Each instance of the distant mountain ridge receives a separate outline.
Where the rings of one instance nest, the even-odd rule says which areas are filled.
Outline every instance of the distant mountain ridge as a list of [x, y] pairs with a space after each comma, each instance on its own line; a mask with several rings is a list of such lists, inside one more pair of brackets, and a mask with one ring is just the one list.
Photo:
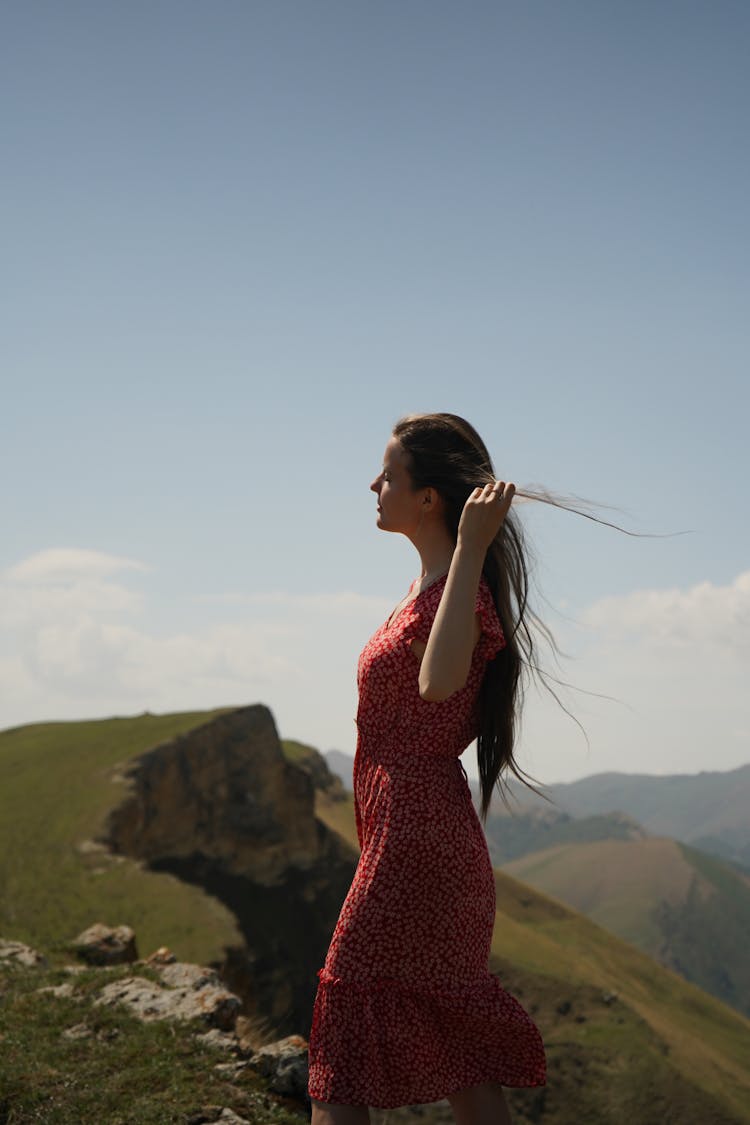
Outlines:
[[[554, 804], [543, 801], [518, 782], [511, 782], [509, 787], [515, 799], [512, 820], [498, 796], [494, 796], [488, 820], [488, 840], [498, 846], [492, 860], [499, 862], [556, 843], [584, 839], [586, 832], [599, 833], [598, 838], [616, 838], [622, 835], [624, 817], [650, 835], [669, 837], [739, 865], [750, 872], [750, 764], [728, 771], [702, 771], [696, 774], [654, 775], [611, 772], [595, 774], [577, 781], [544, 785], [544, 791]], [[352, 789], [353, 756], [331, 749], [324, 755], [332, 772], [338, 775], [347, 788]], [[518, 827], [532, 810], [538, 818], [534, 822], [537, 829], [549, 829], [552, 834], [547, 841], [537, 840], [529, 847], [515, 843], [516, 838], [528, 833], [528, 823], [522, 828]], [[570, 821], [582, 821], [589, 818], [605, 818], [597, 827], [593, 819], [586, 825], [562, 827]], [[494, 817], [505, 818], [501, 834], [492, 828]], [[478, 782], [470, 782], [474, 798], [478, 804]]]
[[[571, 783], [559, 783], [545, 787], [545, 791], [561, 811], [577, 818], [620, 812], [630, 816], [652, 835], [667, 836], [750, 869], [750, 764], [728, 771], [703, 771], [695, 775], [685, 774], [660, 776], [611, 772], [593, 775]], [[519, 784], [512, 787], [523, 807], [545, 806], [542, 801]]]
[[354, 758], [350, 755], [334, 749], [325, 752], [322, 756], [324, 757], [331, 771], [340, 778], [346, 789], [353, 790], [353, 770]]
[[[550, 806], [540, 808], [532, 807], [511, 816], [492, 809], [485, 826], [485, 832], [493, 864], [502, 865], [526, 855], [560, 845], [608, 840], [634, 840], [646, 838], [648, 834], [642, 826], [626, 814], [618, 812], [577, 818]], [[474, 801], [478, 806], [478, 793]]]

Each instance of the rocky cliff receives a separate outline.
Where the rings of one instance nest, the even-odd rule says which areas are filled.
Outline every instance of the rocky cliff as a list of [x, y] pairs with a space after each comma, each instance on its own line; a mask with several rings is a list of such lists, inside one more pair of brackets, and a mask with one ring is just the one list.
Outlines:
[[165, 871], [200, 886], [219, 899], [235, 914], [246, 945], [226, 950], [225, 962], [217, 967], [228, 986], [243, 999], [243, 1011], [265, 1017], [280, 1034], [291, 1034], [308, 1026], [317, 979], [338, 913], [354, 872], [358, 856], [351, 846], [314, 816], [315, 786], [310, 771], [291, 763], [283, 753], [271, 712], [263, 705], [255, 705], [228, 712], [131, 760], [126, 768], [113, 774], [113, 781], [126, 787], [123, 799], [109, 815], [101, 840], [114, 852], [137, 859], [153, 870]]

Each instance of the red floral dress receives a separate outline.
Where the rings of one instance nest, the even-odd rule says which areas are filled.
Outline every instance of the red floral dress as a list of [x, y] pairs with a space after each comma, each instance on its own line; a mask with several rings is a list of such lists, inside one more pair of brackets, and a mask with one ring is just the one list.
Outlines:
[[361, 855], [319, 975], [309, 1040], [309, 1096], [320, 1101], [388, 1108], [435, 1101], [466, 1087], [491, 1082], [513, 1087], [545, 1084], [545, 1053], [539, 1031], [527, 1013], [488, 969], [496, 905], [494, 878], [485, 838], [459, 757], [478, 734], [478, 695], [486, 663], [506, 644], [489, 588], [482, 576], [475, 605], [483, 627], [465, 686], [440, 703], [422, 700], [418, 686], [419, 661], [410, 648], [411, 640], [427, 641], [446, 580], [446, 575], [423, 590], [374, 633], [358, 658], [358, 734], [354, 770], [355, 812]]

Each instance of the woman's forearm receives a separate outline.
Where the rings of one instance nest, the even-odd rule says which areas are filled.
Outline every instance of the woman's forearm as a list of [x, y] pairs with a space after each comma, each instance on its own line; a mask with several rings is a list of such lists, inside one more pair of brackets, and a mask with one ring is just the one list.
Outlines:
[[421, 697], [429, 701], [441, 701], [465, 685], [470, 669], [473, 651], [481, 631], [475, 612], [476, 597], [486, 552], [459, 540], [452, 558], [445, 587], [434, 620], [420, 667], [419, 678], [419, 689]]

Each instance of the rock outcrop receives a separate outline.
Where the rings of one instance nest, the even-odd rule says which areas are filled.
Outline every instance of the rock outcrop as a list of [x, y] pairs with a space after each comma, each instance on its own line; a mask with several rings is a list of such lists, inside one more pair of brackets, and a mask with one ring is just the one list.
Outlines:
[[29, 967], [47, 967], [48, 961], [45, 956], [26, 944], [19, 941], [0, 939], [0, 965], [19, 965]]
[[137, 859], [154, 871], [167, 871], [208, 891], [233, 911], [247, 945], [226, 950], [225, 962], [217, 966], [224, 983], [242, 999], [244, 1011], [264, 1017], [283, 1035], [308, 1027], [317, 978], [336, 920], [357, 863], [357, 852], [314, 816], [315, 784], [309, 768], [300, 768], [285, 758], [270, 710], [260, 704], [228, 712], [129, 761], [112, 779], [127, 786], [124, 798], [110, 814], [100, 840], [114, 853]]
[[[226, 1060], [215, 1063], [213, 1069], [231, 1082], [249, 1067], [263, 1076], [268, 1091], [288, 1101], [297, 1102], [309, 1112], [310, 1102], [307, 1092], [308, 1070], [308, 1041], [302, 1035], [291, 1035], [260, 1046], [257, 1042], [258, 1024], [241, 1015], [242, 1001], [224, 988], [214, 968], [181, 962], [165, 947], [158, 948], [148, 959], [132, 962], [133, 975], [107, 981], [107, 970], [132, 961], [130, 954], [135, 947], [135, 933], [127, 926], [109, 927], [99, 921], [67, 945], [86, 965], [68, 964], [62, 967], [74, 980], [54, 986], [41, 986], [32, 992], [42, 1001], [72, 998], [81, 1004], [82, 1020], [63, 1029], [60, 1036], [70, 1041], [91, 1039], [105, 1042], [122, 1035], [122, 1028], [110, 1026], [96, 1030], [86, 1018], [87, 1008], [123, 1006], [144, 1023], [163, 1019], [179, 1025]], [[0, 939], [0, 972], [44, 971], [50, 967], [48, 957], [22, 942]], [[205, 1106], [189, 1116], [189, 1125], [221, 1121], [230, 1125], [250, 1125], [250, 1121], [224, 1105]], [[77, 991], [75, 978], [89, 966], [102, 974], [102, 986], [88, 996]], [[155, 971], [158, 981], [142, 975], [145, 968]], [[7, 1110], [11, 1103], [3, 1102], [1, 1107]]]
[[[163, 985], [137, 975], [114, 981], [104, 986], [95, 1004], [103, 1007], [122, 1003], [143, 1020], [169, 1019], [186, 1020], [201, 1019], [206, 1025], [226, 1032], [233, 1029], [241, 1004], [240, 999], [223, 987], [214, 969], [182, 963], [160, 969]], [[168, 968], [175, 970], [170, 978]]]
[[93, 965], [109, 965], [133, 962], [138, 959], [136, 940], [134, 932], [130, 926], [108, 927], [101, 923], [96, 923], [78, 935], [71, 945], [72, 950], [87, 963]]

